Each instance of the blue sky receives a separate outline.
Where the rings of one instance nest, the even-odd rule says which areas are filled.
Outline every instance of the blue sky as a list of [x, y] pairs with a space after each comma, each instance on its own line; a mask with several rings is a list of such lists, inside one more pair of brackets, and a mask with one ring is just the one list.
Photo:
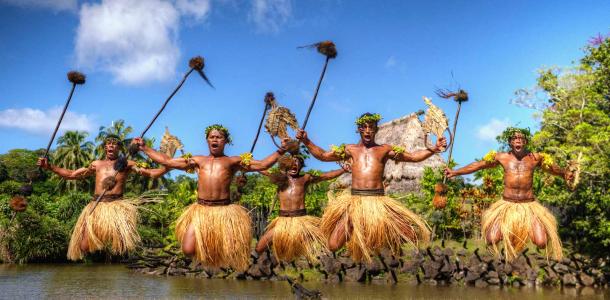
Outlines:
[[[388, 121], [424, 108], [422, 96], [429, 96], [452, 117], [455, 111], [455, 103], [438, 100], [433, 93], [436, 87], [462, 87], [469, 91], [471, 100], [463, 105], [454, 152], [458, 164], [468, 163], [496, 146], [493, 135], [507, 125], [519, 124], [536, 128], [533, 111], [508, 103], [516, 90], [534, 86], [538, 67], [569, 66], [582, 55], [582, 49], [591, 36], [610, 32], [610, 2], [604, 1], [341, 1], [235, 0], [122, 0], [83, 1], [69, 0], [0, 0], [0, 138], [0, 154], [14, 148], [45, 148], [70, 86], [64, 74], [75, 68], [87, 74], [87, 83], [76, 91], [63, 129], [89, 130], [94, 137], [100, 125], [108, 126], [113, 120], [124, 119], [139, 134], [180, 79], [190, 57], [200, 54], [206, 58], [206, 72], [217, 89], [210, 89], [198, 76], [191, 76], [147, 135], [160, 141], [165, 125], [184, 142], [187, 152], [207, 153], [202, 131], [209, 124], [222, 123], [232, 131], [235, 143], [226, 152], [236, 155], [249, 149], [260, 117], [265, 92], [273, 91], [280, 103], [292, 109], [300, 121], [304, 116], [323, 63], [323, 57], [314, 51], [296, 50], [298, 46], [329, 39], [337, 44], [339, 55], [330, 65], [308, 128], [309, 136], [320, 146], [357, 141], [353, 120], [364, 111], [378, 112]], [[260, 158], [275, 150], [264, 133], [254, 154]], [[330, 169], [336, 165], [310, 162], [311, 167]]]

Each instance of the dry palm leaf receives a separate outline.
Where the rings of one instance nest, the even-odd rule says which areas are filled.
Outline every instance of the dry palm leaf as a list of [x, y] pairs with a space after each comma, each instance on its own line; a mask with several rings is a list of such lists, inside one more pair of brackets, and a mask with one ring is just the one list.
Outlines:
[[581, 152], [580, 151], [576, 160], [572, 160], [568, 162], [568, 172], [571, 172], [573, 176], [567, 183], [568, 187], [572, 190], [574, 190], [578, 184], [580, 179], [581, 166], [583, 153]]
[[173, 158], [177, 150], [181, 150], [183, 149], [183, 145], [179, 139], [175, 136], [170, 134], [168, 127], [165, 127], [165, 132], [161, 140], [160, 147], [160, 152], [161, 152], [172, 158]]
[[425, 102], [429, 109], [427, 109], [422, 127], [425, 133], [432, 133], [438, 137], [442, 137], [445, 131], [448, 127], [448, 121], [446, 116], [444, 112], [440, 108], [433, 104], [431, 100], [427, 97], [423, 97]]
[[296, 131], [299, 129], [299, 126], [295, 116], [289, 109], [278, 105], [274, 98], [271, 102], [271, 110], [270, 110], [265, 124], [265, 128], [271, 136], [277, 136], [283, 139], [286, 138], [291, 138], [288, 134], [287, 129], [289, 127]]

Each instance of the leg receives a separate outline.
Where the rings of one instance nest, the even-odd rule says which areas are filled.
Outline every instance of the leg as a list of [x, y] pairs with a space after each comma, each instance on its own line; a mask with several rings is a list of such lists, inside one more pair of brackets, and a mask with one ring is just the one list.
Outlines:
[[488, 230], [485, 235], [485, 237], [487, 244], [492, 245], [490, 244], [495, 244], [502, 240], [502, 235], [500, 229], [500, 225], [498, 221], [496, 219], [493, 224]]
[[87, 228], [86, 225], [84, 229], [83, 227], [82, 238], [79, 245], [80, 249], [83, 253], [87, 253], [89, 252], [88, 235]]
[[329, 250], [333, 252], [336, 251], [342, 247], [346, 242], [348, 238], [349, 233], [347, 232], [346, 231], [346, 219], [345, 217], [335, 225], [335, 228], [331, 234], [328, 243]]
[[532, 231], [530, 237], [532, 241], [538, 248], [542, 249], [546, 248], [547, 240], [547, 235], [545, 230], [543, 226], [542, 226], [537, 218], [534, 218], [533, 222], [532, 223]]
[[185, 255], [189, 257], [191, 257], [195, 256], [196, 252], [196, 243], [195, 230], [192, 224], [190, 224], [181, 242], [182, 244], [182, 250]]
[[260, 239], [256, 246], [255, 251], [259, 254], [263, 253], [270, 245], [273, 237], [273, 229], [271, 229], [265, 233]]

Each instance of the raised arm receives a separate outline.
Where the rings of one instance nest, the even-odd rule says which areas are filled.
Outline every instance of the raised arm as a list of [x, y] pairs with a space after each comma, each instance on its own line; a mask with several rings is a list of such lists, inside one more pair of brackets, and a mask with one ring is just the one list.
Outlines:
[[168, 168], [173, 169], [179, 169], [183, 170], [193, 168], [196, 164], [195, 159], [177, 158], [172, 158], [147, 146], [141, 138], [134, 138], [132, 143], [138, 145], [139, 150], [143, 152], [152, 160]]
[[441, 137], [437, 142], [434, 149], [432, 150], [427, 149], [413, 152], [407, 152], [402, 148], [394, 145], [388, 155], [396, 161], [403, 162], [419, 162], [424, 160], [428, 158], [434, 154], [439, 152], [446, 147], [447, 143], [445, 137]]
[[311, 154], [317, 159], [321, 161], [328, 161], [326, 162], [335, 161], [340, 161], [344, 159], [334, 151], [327, 151], [316, 145], [307, 137], [307, 133], [303, 130], [299, 130], [296, 135], [296, 138], [302, 142], [308, 149]]
[[89, 167], [84, 168], [80, 168], [75, 170], [71, 170], [62, 168], [55, 166], [49, 164], [47, 158], [42, 157], [38, 159], [37, 165], [43, 168], [51, 171], [63, 178], [69, 180], [74, 180], [84, 178], [95, 174], [95, 164], [93, 163], [88, 166]]
[[343, 169], [336, 169], [338, 170], [334, 170], [322, 173], [318, 176], [315, 176], [311, 175], [311, 177], [310, 182], [314, 183], [333, 179], [347, 172]]

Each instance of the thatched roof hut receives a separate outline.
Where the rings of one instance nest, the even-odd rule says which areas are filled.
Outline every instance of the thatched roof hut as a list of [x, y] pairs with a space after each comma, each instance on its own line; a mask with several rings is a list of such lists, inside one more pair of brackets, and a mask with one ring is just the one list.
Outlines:
[[[420, 188], [419, 184], [423, 173], [424, 167], [429, 167], [436, 168], [445, 164], [444, 160], [440, 155], [436, 154], [422, 162], [414, 163], [396, 163], [390, 160], [386, 165], [384, 176], [384, 182], [387, 193], [404, 193], [419, 192]], [[398, 145], [404, 147], [409, 152], [425, 149], [424, 140], [424, 134], [420, 121], [417, 114], [413, 113], [403, 117], [384, 123], [379, 126], [379, 131], [376, 136], [376, 142], [380, 144], [385, 144]], [[351, 186], [351, 174], [345, 174], [338, 178], [336, 182], [331, 185], [331, 188], [343, 188]]]

